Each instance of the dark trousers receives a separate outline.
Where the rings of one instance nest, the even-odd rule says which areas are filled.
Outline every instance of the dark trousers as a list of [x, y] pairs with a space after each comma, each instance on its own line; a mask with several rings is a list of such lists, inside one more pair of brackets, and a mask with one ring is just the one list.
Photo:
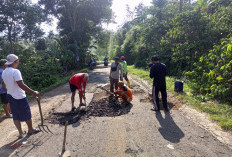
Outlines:
[[167, 102], [167, 98], [166, 85], [162, 85], [164, 86], [155, 86], [155, 90], [156, 104], [159, 110], [160, 108], [159, 101], [159, 97], [158, 96], [159, 92], [161, 92], [162, 100], [164, 109], [168, 110], [166, 109], [168, 109]]
[[118, 89], [118, 85], [119, 79], [114, 79], [110, 77], [110, 92], [114, 92], [114, 86], [116, 91]]
[[127, 73], [123, 73], [123, 77], [124, 77], [127, 82], [128, 80]]

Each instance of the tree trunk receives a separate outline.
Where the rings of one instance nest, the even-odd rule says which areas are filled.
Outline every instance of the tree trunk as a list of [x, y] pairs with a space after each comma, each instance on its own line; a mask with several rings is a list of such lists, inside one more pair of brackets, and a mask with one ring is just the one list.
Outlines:
[[8, 33], [8, 40], [10, 43], [11, 54], [12, 53], [14, 53], [14, 49], [12, 39], [12, 25], [14, 24], [10, 23], [7, 23]]
[[182, 12], [183, 2], [183, 0], [180, 0], [179, 11], [180, 12]]

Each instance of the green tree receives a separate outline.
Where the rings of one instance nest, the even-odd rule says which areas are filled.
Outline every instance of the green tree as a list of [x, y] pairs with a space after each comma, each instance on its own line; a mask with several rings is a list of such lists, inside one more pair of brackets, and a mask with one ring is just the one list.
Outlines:
[[39, 24], [45, 20], [42, 10], [38, 6], [29, 4], [29, 1], [25, 0], [9, 0], [11, 1], [0, 0], [0, 26], [1, 24], [0, 30], [4, 35], [11, 45], [11, 50], [14, 51], [13, 46], [13, 42], [15, 42], [21, 37], [26, 38], [31, 40], [37, 37], [39, 37], [43, 34], [39, 27]]
[[[106, 22], [110, 20], [112, 14], [110, 7], [112, 3], [112, 0], [73, 0], [69, 1], [63, 0], [52, 1], [48, 0], [40, 0], [39, 3], [45, 6], [45, 10], [47, 10], [47, 13], [55, 15], [59, 21], [58, 25], [60, 29], [60, 35], [63, 37], [68, 36], [69, 43], [75, 45], [72, 50], [74, 54], [80, 56], [85, 57], [85, 54], [91, 44], [92, 37], [93, 37], [101, 30], [100, 26], [102, 22]], [[84, 59], [80, 61], [84, 64]]]

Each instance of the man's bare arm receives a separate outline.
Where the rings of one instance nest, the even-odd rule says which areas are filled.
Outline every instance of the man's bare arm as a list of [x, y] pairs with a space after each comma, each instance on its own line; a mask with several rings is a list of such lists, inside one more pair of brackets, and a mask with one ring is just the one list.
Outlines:
[[28, 87], [23, 81], [24, 80], [19, 80], [21, 81], [16, 81], [19, 87], [23, 90], [29, 93], [33, 94], [33, 95], [38, 97], [39, 96], [39, 92], [37, 91], [35, 91]]
[[2, 82], [2, 85], [5, 90], [7, 90], [6, 86], [4, 82]]

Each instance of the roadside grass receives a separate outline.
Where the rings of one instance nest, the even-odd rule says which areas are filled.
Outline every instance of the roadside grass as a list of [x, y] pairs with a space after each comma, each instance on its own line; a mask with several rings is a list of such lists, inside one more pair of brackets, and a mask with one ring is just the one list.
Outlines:
[[[51, 85], [51, 86], [44, 88], [40, 91], [38, 91], [42, 94], [50, 90], [51, 90], [56, 87], [62, 84], [67, 83], [71, 76], [72, 76], [77, 73], [83, 73], [89, 71], [87, 70], [89, 69], [86, 68], [76, 71], [71, 72], [69, 75], [59, 78], [59, 79], [56, 83]], [[4, 114], [3, 105], [0, 101], [0, 117]], [[34, 96], [28, 93], [27, 94], [28, 99], [30, 99], [34, 97]]]
[[[194, 94], [193, 93], [190, 87], [190, 83], [186, 81], [184, 83], [183, 93], [178, 93], [174, 91], [174, 83], [177, 79], [173, 77], [166, 77], [167, 91], [175, 95], [178, 99], [182, 100], [185, 104], [190, 105], [194, 108], [200, 111], [207, 113], [213, 121], [216, 121], [223, 129], [228, 131], [232, 131], [232, 106], [230, 105], [225, 103], [221, 103], [215, 100], [205, 100], [205, 99], [202, 95], [198, 95]], [[128, 66], [128, 72], [134, 75], [136, 75], [145, 80], [147, 80], [152, 86], [152, 79], [150, 79], [149, 75], [149, 71], [147, 70], [135, 68], [134, 66]]]

